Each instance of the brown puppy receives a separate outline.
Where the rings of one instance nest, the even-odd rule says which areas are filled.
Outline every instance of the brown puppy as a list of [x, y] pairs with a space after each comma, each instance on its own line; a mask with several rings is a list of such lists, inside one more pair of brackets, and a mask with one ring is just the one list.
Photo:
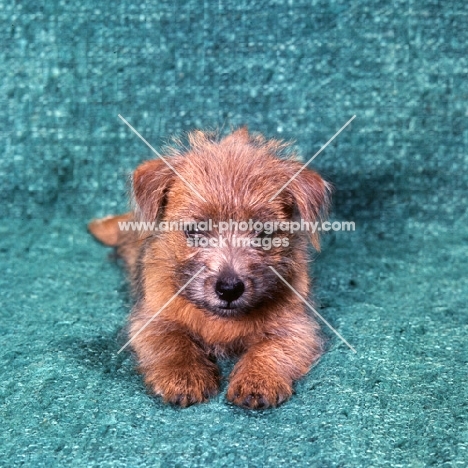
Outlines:
[[[184, 406], [204, 401], [218, 392], [220, 379], [215, 359], [234, 355], [241, 356], [230, 376], [227, 399], [239, 406], [256, 409], [279, 405], [292, 395], [294, 381], [306, 374], [323, 349], [317, 324], [306, 312], [305, 307], [270, 267], [274, 269], [305, 298], [309, 291], [307, 268], [307, 238], [318, 250], [318, 236], [309, 232], [261, 231], [233, 227], [223, 232], [215, 227], [209, 232], [194, 229], [142, 232], [121, 230], [122, 222], [130, 221], [211, 221], [214, 227], [225, 221], [266, 223], [273, 221], [288, 222], [297, 219], [315, 222], [326, 209], [330, 186], [316, 173], [305, 168], [273, 200], [269, 201], [303, 165], [297, 159], [281, 157], [286, 144], [252, 135], [243, 127], [221, 140], [199, 131], [189, 135], [189, 149], [173, 150], [169, 162], [177, 174], [160, 159], [147, 161], [137, 168], [133, 176], [135, 210], [131, 213], [90, 222], [89, 228], [93, 235], [107, 245], [115, 246], [128, 267], [136, 300], [130, 319], [130, 339], [147, 386], [166, 401]], [[265, 239], [278, 238], [271, 248], [263, 248]], [[220, 234], [224, 237], [218, 245], [205, 246], [210, 239], [220, 240]], [[202, 247], [196, 245], [202, 239], [206, 240]]]

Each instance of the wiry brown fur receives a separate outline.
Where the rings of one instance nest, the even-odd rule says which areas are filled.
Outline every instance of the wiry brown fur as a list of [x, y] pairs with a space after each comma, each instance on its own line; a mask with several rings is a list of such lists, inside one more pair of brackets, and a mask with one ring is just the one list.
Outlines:
[[[306, 374], [321, 352], [318, 324], [306, 313], [304, 305], [281, 281], [269, 267], [273, 267], [305, 298], [309, 293], [309, 282], [307, 272], [307, 233], [288, 234], [289, 247], [272, 247], [270, 251], [248, 247], [197, 248], [188, 246], [184, 232], [178, 231], [152, 233], [120, 232], [117, 221], [137, 219], [149, 221], [208, 220], [218, 221], [279, 220], [289, 221], [299, 216], [308, 221], [317, 221], [326, 209], [329, 186], [313, 171], [305, 168], [272, 202], [268, 201], [302, 166], [297, 160], [278, 157], [286, 146], [279, 142], [250, 134], [243, 128], [220, 140], [201, 132], [189, 134], [189, 148], [171, 153], [170, 164], [207, 201], [203, 201], [160, 159], [148, 161], [138, 167], [133, 176], [135, 211], [121, 216], [93, 221], [89, 226], [90, 231], [105, 244], [115, 246], [129, 268], [136, 300], [130, 319], [130, 335], [138, 360], [139, 367], [150, 390], [166, 401], [184, 406], [204, 401], [218, 392], [220, 376], [215, 359], [238, 354], [240, 359], [231, 373], [227, 395], [228, 401], [252, 409], [275, 406], [292, 396], [293, 382]], [[239, 299], [226, 305], [214, 292], [216, 281], [223, 274], [236, 275], [245, 285], [245, 291]], [[204, 269], [169, 305], [165, 305], [203, 265]], [[310, 239], [318, 250], [318, 236], [312, 235]], [[151, 323], [139, 334], [140, 329], [153, 317]]]

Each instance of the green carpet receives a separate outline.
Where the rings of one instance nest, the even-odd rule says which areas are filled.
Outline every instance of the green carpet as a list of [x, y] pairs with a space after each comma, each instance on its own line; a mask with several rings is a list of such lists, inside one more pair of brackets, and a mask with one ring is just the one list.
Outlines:
[[[1, 2], [0, 161], [0, 307], [1, 365], [0, 402], [0, 466], [205, 467], [268, 467], [467, 466], [468, 256], [468, 124], [468, 7], [465, 1], [256, 1], [181, 1], [93, 3], [89, 0], [42, 2]], [[152, 153], [117, 117], [120, 112], [157, 150], [173, 135], [195, 128], [230, 128], [243, 124], [266, 135], [294, 140], [303, 157], [310, 157], [355, 113], [355, 121], [314, 160], [313, 166], [336, 186], [332, 219], [355, 221], [356, 232], [329, 233], [312, 269], [320, 311], [357, 349], [355, 355], [324, 327], [329, 350], [309, 375], [298, 383], [294, 397], [278, 409], [252, 413], [226, 404], [223, 391], [209, 403], [180, 410], [148, 395], [128, 353], [117, 354], [131, 302], [123, 271], [86, 232], [86, 222], [92, 217], [125, 210], [128, 172]], [[224, 363], [225, 376], [233, 363]]]

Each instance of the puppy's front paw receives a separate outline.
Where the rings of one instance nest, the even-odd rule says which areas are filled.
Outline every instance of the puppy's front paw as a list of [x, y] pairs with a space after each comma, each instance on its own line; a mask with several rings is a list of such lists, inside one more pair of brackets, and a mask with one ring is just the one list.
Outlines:
[[227, 399], [237, 405], [247, 409], [264, 409], [270, 407], [275, 407], [288, 399], [292, 394], [292, 385], [277, 375], [270, 376], [266, 374], [261, 375], [257, 374], [250, 374], [246, 372], [238, 372], [231, 380], [228, 388]]
[[211, 397], [218, 393], [220, 381], [219, 372], [216, 366], [208, 367], [202, 365], [183, 366], [173, 367], [168, 366], [162, 373], [160, 369], [155, 373], [147, 372], [145, 380], [150, 389], [156, 394], [162, 396], [164, 402], [186, 407], [193, 404], [205, 402]]

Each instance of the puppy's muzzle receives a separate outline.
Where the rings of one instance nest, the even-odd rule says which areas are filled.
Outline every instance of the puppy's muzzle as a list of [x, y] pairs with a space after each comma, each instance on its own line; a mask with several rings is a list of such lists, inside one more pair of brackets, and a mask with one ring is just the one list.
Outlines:
[[215, 285], [215, 291], [219, 299], [231, 303], [240, 298], [245, 290], [245, 286], [242, 280], [238, 277], [234, 275], [227, 275], [219, 278]]

